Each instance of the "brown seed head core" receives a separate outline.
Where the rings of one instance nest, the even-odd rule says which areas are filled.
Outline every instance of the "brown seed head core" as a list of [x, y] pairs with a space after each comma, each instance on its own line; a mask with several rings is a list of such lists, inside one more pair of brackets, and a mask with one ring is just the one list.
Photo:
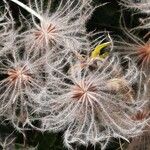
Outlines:
[[19, 80], [23, 82], [24, 83], [30, 80], [30, 76], [26, 67], [22, 67], [24, 68], [17, 68], [8, 70], [8, 73], [6, 73], [10, 76], [8, 77], [10, 81], [14, 82], [14, 83]]
[[97, 92], [96, 86], [92, 84], [87, 83], [84, 81], [82, 81], [82, 82], [73, 86], [72, 91], [73, 92], [72, 97], [73, 98], [77, 100], [82, 100], [83, 98], [84, 97], [89, 96], [87, 95], [95, 92]]
[[138, 48], [138, 53], [140, 60], [141, 65], [145, 65], [146, 63], [146, 65], [150, 63], [150, 42], [147, 42], [146, 44]]
[[38, 30], [34, 32], [35, 38], [36, 39], [40, 40], [44, 40], [45, 38], [45, 37], [49, 36], [50, 39], [50, 37], [53, 38], [53, 35], [52, 34], [56, 32], [56, 30], [55, 26], [54, 26], [51, 24], [50, 24], [47, 26], [48, 25], [41, 27], [41, 30], [38, 29]]
[[142, 110], [144, 111], [139, 111], [131, 118], [136, 121], [141, 121], [148, 118], [150, 113], [150, 112], [146, 110]]

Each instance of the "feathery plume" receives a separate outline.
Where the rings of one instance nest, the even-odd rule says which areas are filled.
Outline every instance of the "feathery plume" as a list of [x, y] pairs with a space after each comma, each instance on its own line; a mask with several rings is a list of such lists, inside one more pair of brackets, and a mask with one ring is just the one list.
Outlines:
[[144, 71], [147, 75], [149, 74], [150, 56], [150, 41], [149, 39], [144, 41], [144, 36], [142, 40], [140, 37], [139, 37], [134, 33], [133, 33], [126, 28], [126, 26], [122, 27], [122, 28], [124, 35], [125, 33], [126, 39], [126, 40], [123, 39], [114, 41], [114, 51], [115, 51], [122, 57], [127, 57], [133, 60], [136, 64], [140, 71]]
[[[1, 99], [0, 108], [0, 115], [6, 117], [6, 119], [11, 120], [14, 125], [17, 128], [21, 123], [24, 127], [26, 124], [30, 124], [30, 120], [32, 120], [32, 114], [34, 114], [34, 118], [36, 118], [34, 113], [34, 108], [35, 110], [37, 105], [38, 107], [38, 95], [42, 90], [46, 82], [46, 78], [50, 77], [49, 76], [50, 70], [46, 65], [46, 56], [40, 57], [36, 56], [38, 55], [33, 55], [29, 54], [24, 50], [22, 50], [16, 46], [17, 47], [11, 47], [11, 50], [0, 57], [0, 101]], [[44, 69], [47, 68], [48, 72]], [[34, 95], [35, 97], [32, 96]]]
[[142, 13], [148, 14], [147, 15], [143, 20], [143, 18], [141, 19], [140, 17], [141, 22], [141, 23], [142, 24], [135, 28], [140, 29], [150, 29], [150, 15], [149, 17], [150, 13], [150, 1], [148, 0], [138, 0], [140, 1], [132, 0], [121, 0], [121, 5], [123, 5], [128, 8], [132, 8], [138, 10]]
[[10, 48], [14, 46], [12, 45], [16, 42], [17, 34], [17, 32], [19, 31], [15, 30], [14, 25], [15, 22], [14, 21], [10, 11], [9, 12], [9, 8], [7, 4], [4, 9], [4, 11], [0, 12], [0, 55], [1, 55], [9, 50], [10, 50]]
[[0, 148], [5, 149], [14, 149], [15, 148], [15, 144], [14, 141], [15, 143], [15, 138], [13, 134], [13, 131], [12, 133], [6, 136], [5, 134], [1, 134], [0, 137]]
[[145, 122], [145, 127], [143, 128], [143, 132], [139, 136], [132, 138], [130, 143], [127, 148], [127, 150], [135, 150], [133, 149], [140, 150], [148, 150], [150, 145], [149, 146], [150, 139], [150, 135], [149, 120], [150, 114], [148, 106], [147, 108], [145, 108], [147, 107], [143, 108], [136, 113], [133, 117], [134, 120], [145, 121], [146, 123]]
[[134, 0], [121, 0], [121, 4], [128, 8], [131, 8], [139, 10], [142, 12], [149, 14], [150, 14], [150, 1], [148, 0], [136, 0], [138, 1]]
[[98, 69], [91, 71], [86, 67], [77, 67], [72, 69], [70, 74], [66, 75], [61, 72], [55, 73], [58, 75], [54, 79], [50, 84], [47, 90], [46, 103], [45, 107], [40, 109], [45, 111], [46, 116], [42, 119], [43, 127], [47, 130], [59, 131], [60, 130], [65, 130], [64, 142], [67, 147], [71, 147], [71, 145], [76, 143], [86, 145], [86, 146], [90, 143], [95, 145], [98, 141], [102, 146], [104, 148], [109, 140], [110, 137], [120, 137], [125, 139], [131, 136], [137, 135], [140, 131], [140, 127], [141, 123], [138, 123], [131, 119], [133, 112], [135, 112], [135, 107], [131, 104], [134, 104], [134, 95], [132, 89], [132, 85], [135, 79], [137, 78], [138, 72], [135, 66], [132, 66], [128, 71], [124, 77], [119, 66], [119, 61], [113, 58], [109, 61], [111, 62], [106, 61], [98, 65]]
[[82, 47], [82, 45], [86, 44], [87, 37], [86, 36], [86, 31], [85, 24], [87, 20], [91, 14], [93, 9], [91, 5], [90, 6], [91, 1], [78, 0], [74, 1], [70, 0], [66, 2], [66, 1], [62, 0], [59, 2], [59, 6], [54, 10], [52, 8], [52, 0], [48, 0], [45, 6], [45, 1], [41, 0], [37, 2], [37, 0], [32, 1], [32, 2], [29, 0], [29, 4], [28, 6], [17, 0], [10, 0], [12, 1], [25, 9], [30, 13], [32, 17], [32, 21], [30, 22], [26, 32], [22, 33], [22, 36], [28, 50], [37, 51], [41, 50], [50, 51], [52, 47], [55, 47], [58, 53], [64, 51], [62, 52], [66, 53], [66, 51], [74, 51], [74, 49], [78, 49]]

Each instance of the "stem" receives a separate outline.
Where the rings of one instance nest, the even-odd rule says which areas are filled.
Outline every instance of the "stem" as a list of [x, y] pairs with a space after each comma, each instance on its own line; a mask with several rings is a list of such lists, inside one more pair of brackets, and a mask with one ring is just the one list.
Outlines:
[[32, 9], [26, 5], [21, 2], [17, 0], [10, 0], [15, 3], [30, 13], [36, 17], [41, 21], [43, 20], [43, 17], [36, 12]]

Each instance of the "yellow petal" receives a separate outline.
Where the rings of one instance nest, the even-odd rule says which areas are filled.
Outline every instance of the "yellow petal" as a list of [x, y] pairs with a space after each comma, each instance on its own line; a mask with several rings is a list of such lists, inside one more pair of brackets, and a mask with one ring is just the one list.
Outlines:
[[101, 55], [99, 55], [102, 49], [110, 45], [112, 43], [108, 42], [105, 42], [107, 43], [104, 43], [97, 45], [95, 49], [93, 50], [91, 54], [91, 58], [95, 58], [99, 57], [100, 61], [102, 58], [102, 60], [106, 58], [109, 54], [109, 52], [106, 52], [100, 56]]

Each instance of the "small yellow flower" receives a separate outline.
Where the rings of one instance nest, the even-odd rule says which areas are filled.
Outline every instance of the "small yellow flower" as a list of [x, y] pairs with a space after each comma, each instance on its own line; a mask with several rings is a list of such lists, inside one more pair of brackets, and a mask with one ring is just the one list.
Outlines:
[[91, 58], [95, 58], [100, 60], [103, 61], [107, 56], [108, 58], [108, 56], [110, 52], [107, 50], [108, 51], [104, 50], [104, 51], [102, 50], [111, 44], [110, 42], [106, 42], [101, 44], [100, 44], [96, 46], [94, 50], [93, 50], [91, 54]]

